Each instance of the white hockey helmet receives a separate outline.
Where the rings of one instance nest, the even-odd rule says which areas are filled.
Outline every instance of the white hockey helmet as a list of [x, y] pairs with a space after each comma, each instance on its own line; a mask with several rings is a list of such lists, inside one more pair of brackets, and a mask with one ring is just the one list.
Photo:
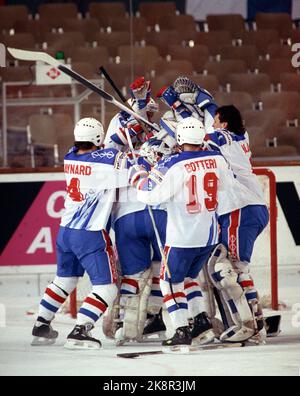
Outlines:
[[204, 126], [202, 122], [194, 117], [189, 117], [184, 119], [177, 124], [176, 131], [176, 138], [179, 145], [180, 146], [184, 144], [201, 145], [203, 144], [205, 136], [206, 135]]
[[104, 130], [102, 125], [97, 119], [90, 117], [86, 117], [88, 118], [83, 118], [76, 123], [74, 131], [75, 142], [90, 142], [97, 146], [101, 146], [104, 140]]

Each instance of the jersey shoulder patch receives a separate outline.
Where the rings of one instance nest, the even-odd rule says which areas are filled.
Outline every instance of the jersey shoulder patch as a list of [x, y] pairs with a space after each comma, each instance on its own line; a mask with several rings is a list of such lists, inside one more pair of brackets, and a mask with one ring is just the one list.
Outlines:
[[99, 163], [111, 165], [114, 165], [116, 155], [119, 153], [118, 150], [112, 148], [106, 149], [101, 149], [90, 152], [83, 154], [78, 154], [76, 153], [77, 149], [75, 147], [69, 151], [65, 157], [65, 160], [72, 161], [76, 161], [94, 163]]

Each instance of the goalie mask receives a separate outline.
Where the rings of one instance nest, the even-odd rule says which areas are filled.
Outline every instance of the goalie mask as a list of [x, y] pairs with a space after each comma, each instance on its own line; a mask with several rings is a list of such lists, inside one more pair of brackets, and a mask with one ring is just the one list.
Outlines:
[[93, 143], [97, 147], [101, 146], [104, 140], [104, 130], [102, 125], [99, 121], [92, 117], [84, 118], [79, 120], [75, 126], [74, 132], [75, 142], [89, 142]]
[[149, 164], [153, 166], [165, 156], [170, 155], [172, 154], [172, 150], [161, 140], [159, 140], [154, 138], [149, 140], [142, 145], [140, 149], [140, 155], [148, 160]]
[[173, 85], [175, 90], [178, 94], [190, 93], [194, 93], [198, 91], [199, 88], [198, 88], [197, 84], [187, 77], [185, 77], [181, 76], [176, 79]]
[[206, 135], [205, 130], [203, 123], [199, 120], [193, 117], [189, 117], [184, 119], [177, 125], [176, 132], [176, 138], [180, 147], [184, 144], [199, 145], [203, 145], [205, 136]]

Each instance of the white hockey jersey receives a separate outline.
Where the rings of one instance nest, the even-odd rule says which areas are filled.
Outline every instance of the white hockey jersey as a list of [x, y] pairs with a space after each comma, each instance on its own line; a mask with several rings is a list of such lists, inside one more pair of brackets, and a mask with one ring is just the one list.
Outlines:
[[256, 204], [264, 205], [266, 204], [261, 186], [257, 177], [253, 172], [250, 160], [251, 156], [251, 152], [249, 144], [248, 132], [241, 136], [224, 129], [220, 129], [208, 134], [208, 143], [212, 142], [212, 149], [215, 150], [217, 146], [220, 151], [230, 165], [238, 181], [249, 189], [252, 198], [249, 197], [249, 204], [252, 202], [254, 197], [256, 200]]
[[61, 226], [74, 229], [83, 229], [91, 231], [106, 229], [116, 197], [116, 188], [120, 187], [124, 187], [128, 185], [128, 173], [127, 169], [130, 165], [126, 155], [114, 149], [97, 150], [89, 153], [78, 155], [74, 146], [65, 157], [64, 162], [64, 169], [67, 186], [67, 196], [65, 202], [65, 211], [61, 221]]
[[168, 216], [166, 245], [176, 247], [187, 248], [208, 246], [218, 243], [218, 216], [235, 210], [245, 206], [245, 202], [250, 192], [234, 178], [234, 174], [221, 154], [217, 151], [198, 151], [196, 152], [185, 152], [171, 156], [158, 164], [150, 173], [148, 177], [140, 180], [137, 186], [139, 200], [150, 205], [156, 205], [162, 203], [166, 204]]
[[[132, 187], [130, 186], [126, 188], [121, 188], [118, 190], [117, 199], [115, 204], [113, 208], [113, 222], [126, 215], [137, 212], [142, 211], [146, 209], [146, 205], [137, 200], [137, 191]], [[109, 125], [106, 136], [104, 144], [106, 148], [114, 148], [118, 150], [123, 151], [128, 150], [128, 146], [126, 137], [123, 142], [119, 144], [114, 140], [112, 138], [120, 128], [122, 126], [120, 123], [120, 115], [118, 112], [112, 119]]]
[[120, 122], [119, 120], [120, 116], [118, 112], [111, 120], [109, 125], [107, 131], [105, 138], [104, 143], [105, 148], [113, 148], [118, 150], [123, 151], [125, 147], [124, 144], [119, 144], [113, 140], [112, 141], [112, 136], [118, 131], [120, 127]]

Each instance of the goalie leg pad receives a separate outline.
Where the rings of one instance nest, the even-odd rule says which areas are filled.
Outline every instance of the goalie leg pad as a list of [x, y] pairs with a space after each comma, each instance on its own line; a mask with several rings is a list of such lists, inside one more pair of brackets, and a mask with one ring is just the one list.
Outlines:
[[[233, 266], [233, 265], [227, 257], [227, 250], [224, 245], [220, 244], [216, 248], [209, 262], [209, 272], [213, 283], [223, 296], [231, 312], [232, 318], [238, 329], [233, 329], [234, 334], [229, 331], [228, 340], [230, 336], [235, 338], [235, 334], [240, 330], [239, 338], [245, 335], [246, 339], [250, 338], [248, 334], [255, 334], [255, 329], [252, 312], [248, 304], [244, 291], [238, 282], [238, 271]], [[246, 332], [243, 327], [249, 328], [249, 332]]]
[[202, 295], [202, 299], [203, 309], [208, 315], [210, 319], [214, 318], [216, 314], [216, 309], [215, 302], [213, 294], [213, 287], [212, 283], [209, 278], [207, 264], [205, 264], [199, 274], [198, 279], [197, 278], [201, 291]]
[[123, 319], [122, 338], [125, 340], [134, 340], [141, 341], [147, 315], [147, 309], [148, 299], [151, 291], [152, 277], [152, 269], [150, 268], [141, 273], [130, 276], [127, 276], [122, 279], [121, 290], [120, 309], [123, 310]]

